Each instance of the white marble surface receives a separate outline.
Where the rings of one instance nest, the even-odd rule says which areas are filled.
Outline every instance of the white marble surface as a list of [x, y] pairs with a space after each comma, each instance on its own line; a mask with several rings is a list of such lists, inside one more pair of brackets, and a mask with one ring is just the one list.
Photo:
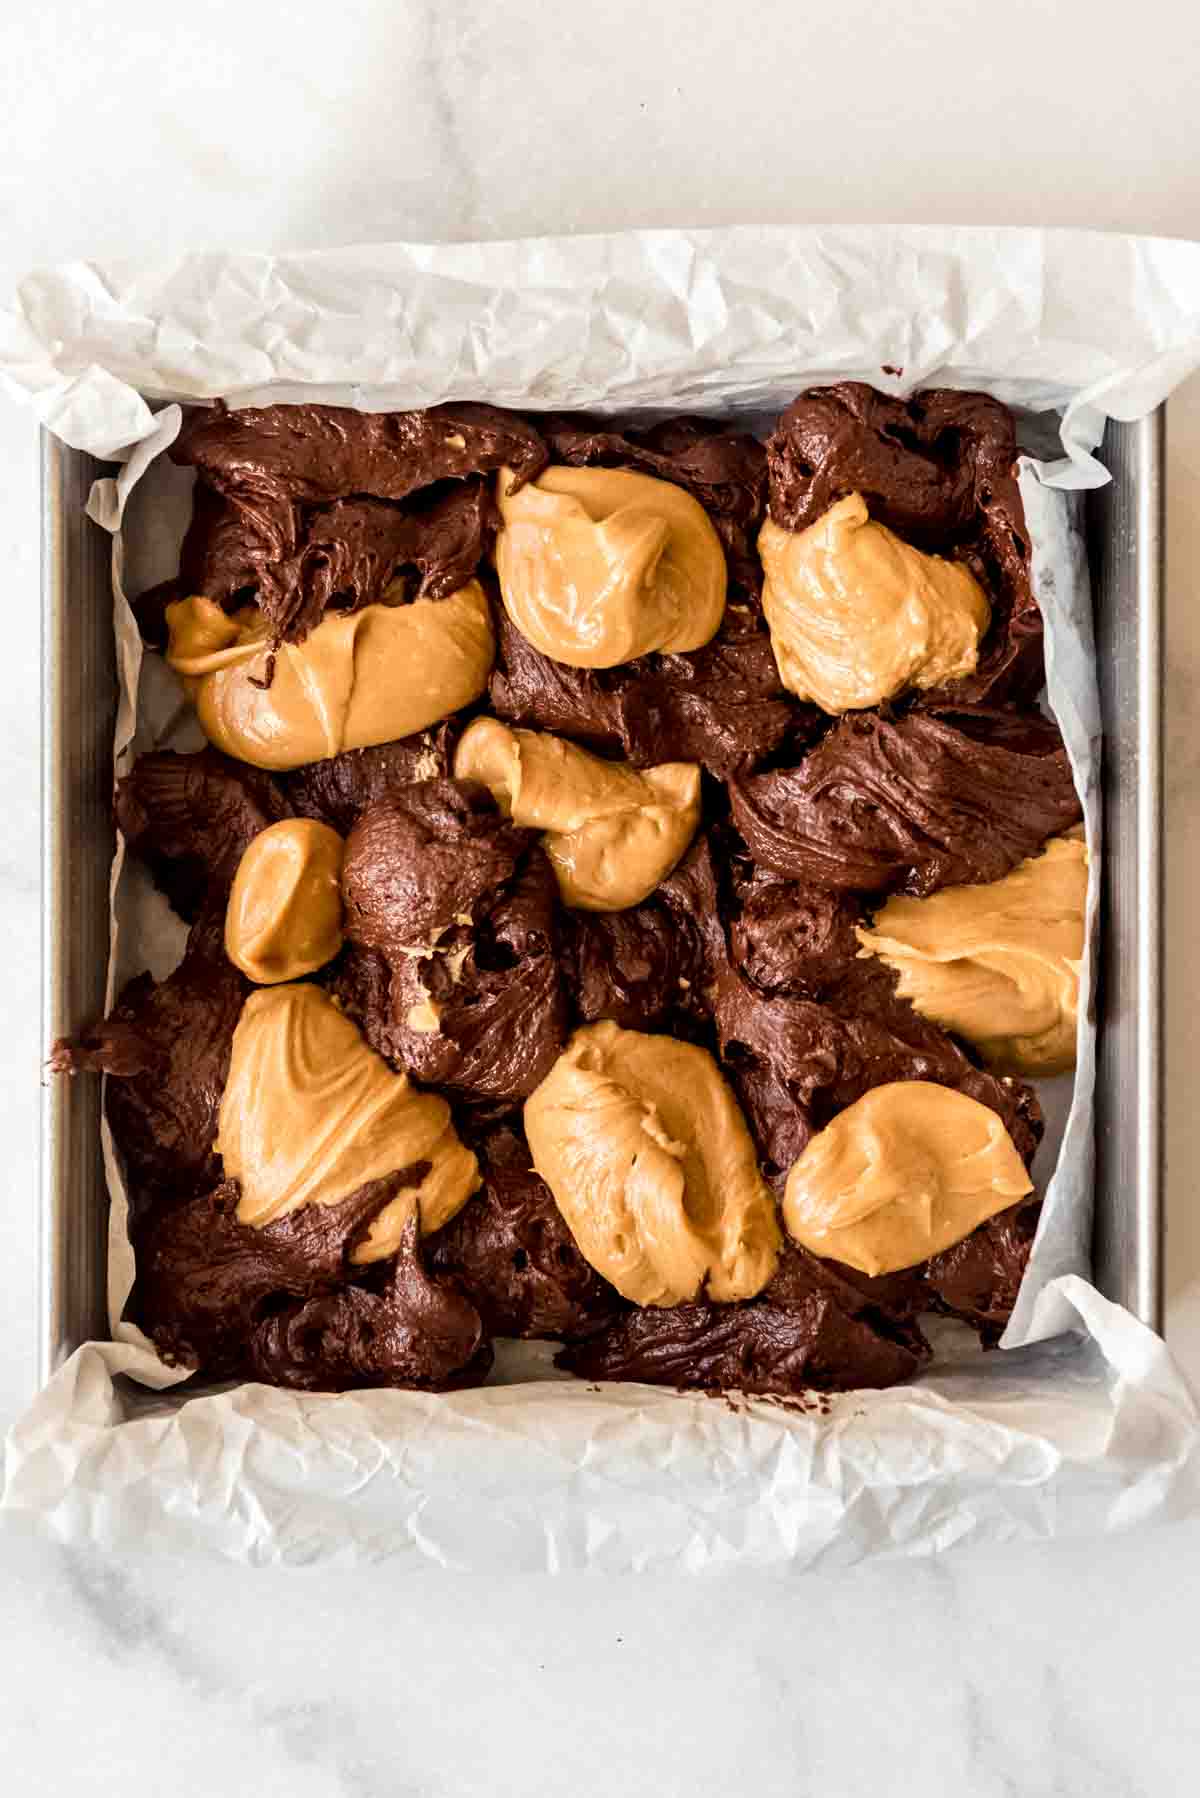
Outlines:
[[[1200, 229], [1200, 160], [1195, 153], [1200, 40], [1191, 7], [1168, 0], [1042, 7], [1031, 0], [909, 0], [890, 28], [869, 0], [818, 9], [760, 0], [721, 10], [689, 0], [511, 0], [502, 10], [482, 4], [199, 0], [185, 11], [141, 1], [40, 0], [0, 22], [0, 287], [33, 263], [79, 255], [147, 256], [194, 246], [297, 247], [388, 237], [496, 235], [655, 223], [891, 218], [1062, 223], [1192, 234]], [[961, 1555], [794, 1585], [480, 1580], [257, 1573], [146, 1557], [117, 1567], [0, 1537], [2, 1790], [24, 1794], [372, 1794], [807, 1793], [943, 1792], [1084, 1798], [1193, 1791], [1200, 1766], [1194, 1607], [1200, 1522], [1094, 1547]], [[34, 435], [23, 417], [0, 405], [0, 528], [8, 548], [4, 680], [0, 685], [1, 1125], [5, 1190], [0, 1212], [0, 1426], [23, 1404], [33, 1382], [36, 1106], [39, 1053], [37, 494]], [[1200, 562], [1200, 388], [1172, 405], [1168, 725], [1168, 1336], [1200, 1379], [1200, 1121], [1192, 1095], [1200, 1009], [1190, 926], [1200, 847], [1195, 569]]]

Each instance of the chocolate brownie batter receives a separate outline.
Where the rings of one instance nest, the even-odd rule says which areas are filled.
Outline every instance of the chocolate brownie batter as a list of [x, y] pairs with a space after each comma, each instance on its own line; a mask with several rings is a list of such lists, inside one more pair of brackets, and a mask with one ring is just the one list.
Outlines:
[[265, 828], [293, 814], [286, 795], [268, 774], [208, 747], [197, 753], [153, 752], [140, 756], [129, 774], [118, 783], [115, 800], [116, 822], [129, 847], [144, 861], [179, 915], [191, 922], [207, 897], [214, 903], [227, 894], [246, 846]]
[[566, 735], [597, 750], [623, 751], [619, 704], [620, 679], [626, 670], [593, 670], [556, 662], [535, 650], [501, 609], [495, 611], [497, 658], [488, 688], [488, 711], [510, 723]]
[[833, 1261], [819, 1259], [792, 1242], [785, 1242], [777, 1271], [759, 1299], [736, 1306], [693, 1304], [664, 1311], [636, 1310], [569, 1346], [557, 1358], [557, 1364], [585, 1377], [622, 1379], [789, 1396], [804, 1389], [839, 1390], [854, 1386], [887, 1386], [913, 1378], [931, 1354], [916, 1318], [929, 1302], [921, 1269], [873, 1279]]
[[262, 515], [295, 503], [321, 503], [353, 495], [398, 501], [443, 479], [458, 479], [508, 466], [521, 482], [538, 475], [549, 457], [536, 428], [517, 414], [484, 404], [463, 402], [404, 412], [373, 413], [315, 403], [229, 410], [220, 404], [190, 412], [170, 453], [173, 462], [193, 467], [209, 486]]
[[404, 505], [370, 498], [337, 499], [326, 505], [295, 509], [290, 545], [237, 502], [197, 484], [192, 521], [184, 540], [179, 577], [148, 591], [133, 606], [144, 638], [159, 648], [167, 641], [166, 608], [174, 600], [200, 593], [230, 609], [254, 600], [276, 627], [276, 640], [302, 641], [331, 605], [350, 611], [378, 601], [397, 602], [392, 583], [413, 573], [420, 579], [406, 583], [402, 597], [441, 599], [469, 582], [494, 539], [497, 515], [487, 484], [474, 478], [448, 491], [438, 489]]
[[794, 700], [783, 688], [767, 631], [756, 603], [729, 604], [718, 635], [700, 650], [686, 654], [652, 654], [612, 670], [589, 670], [556, 662], [538, 652], [505, 617], [498, 619], [496, 664], [489, 686], [489, 710], [510, 723], [570, 735], [594, 748], [620, 752], [638, 767], [666, 760], [696, 760], [718, 779], [755, 766], [785, 745], [806, 743], [821, 725], [817, 709]]
[[346, 836], [361, 813], [374, 804], [399, 796], [406, 788], [419, 781], [448, 776], [457, 729], [452, 721], [432, 729], [400, 740], [340, 754], [281, 775], [278, 780], [295, 815], [326, 823]]
[[490, 546], [498, 519], [487, 483], [474, 477], [508, 465], [520, 483], [541, 472], [548, 455], [537, 430], [517, 415], [483, 405], [454, 404], [415, 412], [373, 414], [318, 404], [229, 411], [221, 405], [191, 413], [169, 453], [174, 461], [198, 470], [193, 517], [183, 548], [179, 578], [145, 595], [135, 609], [148, 640], [162, 642], [164, 608], [171, 599], [198, 592], [228, 608], [253, 598], [273, 626], [276, 641], [302, 641], [332, 603], [355, 609], [379, 600], [397, 574], [413, 569], [421, 580], [411, 597], [442, 598], [467, 583]]
[[191, 930], [182, 963], [160, 983], [141, 973], [124, 988], [112, 1013], [98, 1026], [54, 1047], [50, 1066], [58, 1073], [96, 1072], [111, 1075], [106, 1091], [106, 1116], [125, 1162], [132, 1214], [158, 1203], [193, 1196], [215, 1187], [223, 1172], [214, 1148], [220, 1103], [229, 1070], [233, 1035], [250, 984], [223, 953], [224, 904], [208, 908]]
[[1035, 1201], [1026, 1201], [986, 1221], [963, 1240], [929, 1260], [925, 1272], [926, 1282], [936, 1308], [965, 1321], [978, 1331], [985, 1347], [994, 1346], [999, 1340], [1013, 1310], [1037, 1226], [1040, 1205]]
[[625, 753], [637, 766], [664, 759], [698, 760], [715, 778], [724, 779], [790, 747], [795, 749], [811, 741], [823, 723], [817, 710], [784, 692], [766, 628], [756, 607], [728, 608], [719, 635], [703, 648], [688, 655], [661, 655], [645, 659], [652, 665], [621, 686], [618, 702], [618, 729]]
[[267, 1316], [250, 1340], [253, 1377], [282, 1386], [317, 1391], [386, 1386], [423, 1390], [446, 1390], [482, 1384], [491, 1368], [494, 1353], [474, 1306], [452, 1283], [432, 1280], [422, 1267], [413, 1245], [416, 1224], [409, 1226], [409, 1239], [374, 1282], [355, 1280], [330, 1293], [316, 1295]]
[[503, 818], [487, 790], [472, 783], [443, 780], [417, 783], [390, 801], [367, 807], [348, 836], [342, 878], [348, 951], [331, 987], [374, 1048], [422, 1081], [483, 1099], [516, 1102], [531, 1092], [548, 1071], [566, 1040], [567, 1006], [558, 953], [557, 882], [533, 831], [518, 829]]
[[361, 946], [380, 949], [393, 963], [406, 951], [430, 953], [447, 931], [457, 926], [473, 927], [497, 892], [506, 887], [536, 840], [536, 833], [516, 827], [503, 817], [487, 790], [473, 783], [433, 780], [414, 783], [389, 800], [369, 806], [349, 833], [343, 867], [343, 888], [348, 938]]
[[237, 1221], [238, 1186], [232, 1181], [182, 1204], [156, 1211], [133, 1231], [138, 1272], [125, 1313], [151, 1336], [164, 1359], [222, 1378], [249, 1377], [300, 1389], [338, 1390], [365, 1385], [435, 1388], [478, 1382], [491, 1366], [491, 1352], [478, 1313], [453, 1282], [438, 1280], [424, 1270], [414, 1217], [393, 1262], [368, 1271], [350, 1269], [349, 1250], [375, 1214], [403, 1188], [410, 1176], [402, 1173], [368, 1184], [335, 1206], [310, 1206], [256, 1229]]
[[564, 921], [564, 952], [567, 988], [580, 1021], [591, 1023], [607, 1017], [626, 1028], [657, 1032], [670, 1024], [672, 1034], [680, 1034], [683, 1017], [692, 1010], [691, 992], [702, 972], [695, 939], [677, 928], [668, 909], [655, 897], [637, 907], [614, 913], [569, 913]]
[[806, 391], [787, 409], [767, 444], [770, 516], [781, 527], [797, 532], [816, 522], [836, 501], [855, 491], [865, 498], [870, 515], [916, 547], [963, 560], [988, 592], [993, 614], [976, 671], [940, 696], [954, 703], [996, 702], [1013, 697], [1031, 703], [1043, 684], [1042, 623], [1030, 580], [1031, 549], [1018, 485], [1015, 428], [1009, 409], [986, 394], [934, 388], [902, 403], [857, 382]]
[[1083, 816], [1058, 726], [1039, 714], [1003, 710], [946, 708], [891, 716], [873, 710], [845, 717], [799, 764], [730, 780], [732, 815], [755, 863], [811, 886], [871, 895], [897, 891], [920, 897], [946, 885], [996, 880]]
[[726, 869], [729, 941], [732, 960], [745, 979], [761, 994], [819, 998], [839, 979], [856, 958], [859, 947], [855, 931], [862, 913], [859, 904], [849, 895], [788, 880], [754, 864], [748, 857], [733, 850], [728, 835], [718, 851]]
[[[765, 1177], [777, 1191], [811, 1135], [879, 1084], [916, 1079], [954, 1088], [997, 1112], [1027, 1166], [1043, 1130], [1034, 1090], [983, 1070], [963, 1045], [900, 998], [890, 969], [859, 954], [855, 930], [883, 894], [997, 879], [1082, 815], [1058, 729], [1026, 705], [1040, 679], [1040, 642], [1009, 414], [985, 395], [933, 392], [903, 405], [850, 383], [799, 396], [767, 445], [701, 420], [621, 432], [589, 419], [525, 419], [476, 405], [384, 416], [319, 406], [192, 414], [173, 454], [200, 476], [177, 592], [201, 591], [231, 608], [255, 597], [281, 640], [300, 641], [327, 608], [377, 602], [397, 573], [416, 572], [413, 594], [442, 597], [475, 573], [496, 528], [485, 474], [506, 465], [524, 482], [552, 461], [633, 469], [684, 486], [705, 508], [722, 538], [733, 588], [719, 634], [703, 649], [590, 672], [541, 657], [497, 607], [498, 658], [487, 701], [422, 734], [272, 776], [216, 753], [142, 756], [116, 794], [120, 829], [192, 929], [183, 963], [161, 984], [139, 976], [103, 1025], [54, 1050], [55, 1069], [109, 1071], [108, 1115], [128, 1171], [137, 1278], [129, 1309], [169, 1357], [213, 1377], [252, 1377], [309, 1390], [392, 1384], [434, 1389], [484, 1378], [494, 1335], [562, 1337], [560, 1364], [581, 1375], [779, 1394], [908, 1380], [930, 1355], [917, 1319], [930, 1308], [965, 1318], [989, 1344], [1003, 1332], [1036, 1229], [1037, 1201], [1022, 1201], [919, 1267], [873, 1279], [786, 1242], [773, 1278], [751, 1301], [632, 1308], [583, 1257], [528, 1153], [519, 1110], [581, 1024], [601, 1021], [685, 1038], [714, 1054], [739, 1098]], [[350, 1257], [374, 1218], [428, 1163], [256, 1228], [237, 1222], [239, 1191], [213, 1150], [234, 1031], [250, 986], [223, 953], [223, 909], [243, 851], [261, 830], [289, 816], [322, 820], [346, 839], [341, 878], [346, 947], [315, 976], [392, 1067], [443, 1093], [480, 1166], [481, 1186], [438, 1232], [365, 1269]], [[784, 692], [758, 601], [762, 575], [753, 549], [766, 507], [782, 528], [799, 531], [853, 490], [882, 522], [918, 547], [961, 558], [986, 586], [994, 615], [977, 673], [942, 694], [830, 721]], [[641, 905], [613, 913], [569, 910], [535, 832], [514, 827], [485, 788], [450, 778], [455, 744], [477, 709], [646, 765], [671, 759], [704, 767], [702, 826], [684, 860]], [[148, 630], [166, 593], [142, 607]]]
[[717, 1392], [733, 1391], [791, 1397], [806, 1391], [889, 1386], [914, 1378], [929, 1355], [927, 1346], [893, 1338], [862, 1315], [850, 1315], [831, 1294], [816, 1291], [795, 1304], [779, 1305], [764, 1299], [735, 1304], [686, 1304], [668, 1309], [636, 1308], [590, 1337], [568, 1345], [556, 1358], [557, 1365], [587, 1379], [630, 1380]]
[[573, 1338], [624, 1310], [625, 1304], [615, 1290], [583, 1259], [545, 1183], [532, 1169], [528, 1149], [519, 1127], [509, 1123], [489, 1130], [475, 1143], [484, 1173], [484, 1185], [457, 1216], [428, 1241], [427, 1265], [436, 1276], [452, 1275], [476, 1304], [488, 1331], [495, 1336]]

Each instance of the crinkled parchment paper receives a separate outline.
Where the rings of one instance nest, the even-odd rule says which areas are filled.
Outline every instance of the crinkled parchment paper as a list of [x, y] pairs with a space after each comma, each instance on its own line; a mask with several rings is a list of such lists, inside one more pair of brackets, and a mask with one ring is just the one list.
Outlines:
[[[1000, 1541], [1110, 1530], [1187, 1511], [1200, 1502], [1200, 1434], [1196, 1406], [1160, 1340], [1088, 1285], [1095, 1029], [1082, 1006], [1077, 1075], [1041, 1088], [1053, 1124], [1034, 1171], [1046, 1198], [1033, 1258], [1002, 1350], [985, 1356], [948, 1330], [934, 1370], [911, 1387], [838, 1396], [811, 1407], [565, 1380], [553, 1374], [548, 1345], [513, 1345], [487, 1387], [447, 1396], [392, 1392], [302, 1396], [252, 1384], [185, 1398], [138, 1330], [118, 1321], [131, 1276], [119, 1171], [108, 1148], [113, 1194], [109, 1295], [116, 1341], [80, 1348], [9, 1436], [2, 1510], [70, 1540], [211, 1547], [244, 1561], [341, 1562], [392, 1557], [459, 1568], [613, 1570], [845, 1564], [872, 1553], [926, 1553], [963, 1539]], [[223, 395], [242, 403], [321, 398], [373, 409], [476, 397], [519, 406], [758, 413], [782, 407], [804, 383], [856, 376], [898, 394], [932, 383], [985, 387], [1026, 410], [1062, 412], [1061, 457], [1021, 470], [1047, 636], [1047, 703], [1060, 722], [1084, 802], [1097, 894], [1099, 714], [1076, 489], [1104, 478], [1091, 455], [1106, 416], [1138, 417], [1200, 362], [1200, 245], [1066, 232], [825, 227], [666, 232], [486, 245], [373, 247], [286, 258], [204, 255], [149, 272], [74, 265], [30, 277], [0, 324], [0, 373], [66, 441], [124, 463], [93, 495], [92, 514], [112, 530], [121, 701], [117, 767], [152, 742], [196, 743], [172, 676], [141, 651], [122, 593], [170, 572], [186, 510], [187, 478], [158, 456], [179, 429], [177, 401]], [[110, 991], [144, 965], [162, 974], [178, 955], [183, 933], [139, 871], [117, 858]]]

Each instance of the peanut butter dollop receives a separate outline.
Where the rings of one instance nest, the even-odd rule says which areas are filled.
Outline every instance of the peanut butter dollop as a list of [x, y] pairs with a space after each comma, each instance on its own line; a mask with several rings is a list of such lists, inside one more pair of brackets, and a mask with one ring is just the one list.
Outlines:
[[504, 525], [496, 541], [495, 560], [505, 607], [516, 628], [544, 655], [573, 667], [610, 668], [656, 650], [697, 650], [717, 633], [725, 607], [726, 563], [718, 535], [700, 503], [680, 487], [644, 474], [603, 468], [552, 466], [513, 494], [509, 470], [499, 473], [497, 498]]
[[375, 1216], [364, 1239], [353, 1250], [350, 1260], [361, 1265], [396, 1253], [406, 1224], [416, 1210], [422, 1233], [430, 1233], [452, 1218], [481, 1182], [476, 1157], [458, 1138], [447, 1102], [434, 1094], [415, 1090], [405, 1075], [393, 1073], [321, 989], [301, 982], [259, 990], [247, 997], [234, 1035], [230, 1070], [220, 1108], [217, 1144], [227, 1177], [241, 1182], [238, 1221], [259, 1228], [309, 1204], [331, 1205], [385, 1175], [412, 1168], [414, 1181]]
[[239, 862], [226, 911], [225, 946], [230, 960], [258, 985], [270, 985], [297, 979], [320, 968], [340, 951], [343, 941], [343, 916], [340, 888], [343, 840], [329, 825], [310, 819], [287, 819], [268, 827], [252, 839]]
[[836, 1259], [872, 1276], [912, 1267], [960, 1241], [986, 1219], [1006, 1209], [1033, 1190], [1026, 1168], [1001, 1119], [991, 1109], [955, 1089], [924, 1081], [896, 1081], [873, 1088], [812, 1137], [788, 1173], [783, 1208], [785, 1227], [794, 1241], [818, 1256]]
[[[373, 604], [352, 613], [328, 613], [301, 643], [285, 643], [270, 651], [268, 622], [252, 607], [231, 618], [202, 596], [168, 606], [168, 662], [185, 680], [206, 737], [225, 753], [265, 769], [288, 770], [350, 750], [403, 738], [424, 729], [480, 696], [494, 660], [494, 639], [487, 600], [478, 582], [472, 581], [446, 599], [397, 605]], [[270, 655], [274, 654], [274, 674], [266, 684]]]
[[671, 1306], [705, 1293], [717, 1302], [749, 1298], [761, 1290], [774, 1272], [780, 1241], [774, 1200], [759, 1175], [753, 1142], [733, 1095], [706, 1050], [667, 1037], [626, 1030], [606, 1021], [578, 1030], [548, 1075], [525, 1103], [524, 1122], [534, 1167], [544, 1179], [584, 1258], [627, 1298], [643, 1306]]
[[1042, 851], [996, 882], [945, 888], [925, 899], [892, 897], [876, 915], [872, 927], [856, 931], [865, 951], [879, 956], [900, 975], [898, 990], [918, 1011], [974, 1043], [997, 1072], [1048, 1076], [1069, 1070], [1075, 1063], [1079, 981], [1085, 936], [1088, 853], [1081, 838], [1053, 838]]
[[623, 762], [608, 761], [550, 733], [511, 728], [492, 718], [479, 718], [470, 725], [455, 753], [455, 778], [482, 782], [517, 826], [544, 830], [543, 845], [554, 868], [564, 903], [582, 909], [612, 912], [637, 905], [657, 887], [685, 853], [699, 822], [701, 780], [697, 763], [666, 763], [640, 771]]
[[839, 501], [805, 530], [791, 533], [767, 518], [757, 542], [765, 574], [763, 606], [781, 679], [788, 690], [834, 714], [872, 706], [911, 687], [930, 687], [968, 675], [976, 668], [979, 643], [989, 624], [990, 604], [976, 580], [962, 564], [920, 552], [868, 517], [866, 502], [856, 492]]

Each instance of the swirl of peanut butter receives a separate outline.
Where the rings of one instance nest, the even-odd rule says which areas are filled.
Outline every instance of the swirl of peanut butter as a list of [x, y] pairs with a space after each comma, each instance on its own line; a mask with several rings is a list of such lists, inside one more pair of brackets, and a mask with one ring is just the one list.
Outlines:
[[610, 911], [631, 907], [646, 899], [683, 856], [695, 832], [700, 812], [700, 768], [693, 763], [667, 763], [639, 771], [624, 762], [606, 761], [553, 734], [511, 728], [488, 716], [474, 720], [462, 738], [454, 760], [454, 777], [487, 785], [501, 809], [519, 826], [543, 830], [543, 846], [553, 866], [564, 902], [579, 909]]
[[340, 951], [343, 941], [343, 915], [340, 886], [344, 840], [328, 825], [311, 819], [287, 819], [266, 828], [251, 840], [239, 862], [226, 911], [225, 946], [230, 960], [258, 985], [270, 985], [297, 979], [320, 968]]
[[996, 882], [944, 888], [925, 899], [891, 897], [877, 914], [871, 927], [856, 932], [864, 950], [881, 958], [899, 974], [898, 990], [919, 1012], [974, 1043], [997, 1072], [1049, 1075], [1069, 1070], [1075, 1062], [1079, 980], [1084, 947], [1088, 859], [1085, 844], [1077, 836], [1051, 839], [1042, 851]]
[[788, 1174], [783, 1205], [784, 1224], [791, 1238], [814, 1254], [841, 1261], [871, 1276], [910, 1268], [960, 1241], [986, 1219], [1009, 1207], [1033, 1190], [1025, 1165], [998, 1114], [956, 1089], [921, 1081], [896, 1081], [874, 1087], [811, 1138]]
[[419, 732], [476, 699], [484, 690], [494, 657], [494, 640], [487, 598], [474, 580], [444, 600], [395, 605], [373, 604], [353, 613], [328, 613], [302, 642], [270, 647], [268, 622], [252, 607], [230, 617], [202, 596], [168, 606], [168, 662], [184, 678], [206, 737], [225, 753], [265, 769], [288, 770], [353, 749], [395, 740]]
[[606, 669], [656, 650], [685, 651], [700, 648], [716, 634], [725, 611], [726, 565], [720, 541], [704, 509], [690, 494], [668, 482], [625, 470], [552, 466], [513, 493], [511, 472], [502, 470], [498, 479], [498, 502], [503, 521], [494, 552], [504, 605], [515, 626], [543, 655], [572, 666]]
[[931, 687], [967, 675], [976, 668], [979, 643], [991, 620], [989, 602], [976, 580], [962, 564], [920, 552], [868, 517], [866, 502], [856, 492], [839, 501], [803, 532], [787, 532], [768, 517], [757, 542], [764, 571], [763, 608], [781, 678], [788, 690], [833, 714], [870, 707], [911, 687]]
[[413, 1168], [414, 1182], [383, 1207], [350, 1257], [357, 1264], [380, 1260], [397, 1252], [407, 1221], [417, 1212], [422, 1233], [431, 1233], [454, 1216], [481, 1181], [476, 1157], [460, 1142], [447, 1103], [435, 1094], [414, 1089], [405, 1075], [392, 1072], [321, 989], [303, 982], [262, 989], [247, 997], [234, 1035], [230, 1069], [220, 1108], [217, 1144], [227, 1176], [241, 1183], [238, 1221], [259, 1228], [306, 1205], [331, 1205], [385, 1175]]
[[667, 1037], [626, 1030], [606, 1021], [579, 1029], [544, 1081], [526, 1101], [523, 1118], [534, 1165], [548, 1187], [584, 1258], [627, 1298], [643, 1306], [671, 1306], [705, 1294], [717, 1302], [749, 1298], [761, 1290], [774, 1272], [780, 1243], [775, 1203], [759, 1174], [753, 1141], [734, 1097], [706, 1050]]

